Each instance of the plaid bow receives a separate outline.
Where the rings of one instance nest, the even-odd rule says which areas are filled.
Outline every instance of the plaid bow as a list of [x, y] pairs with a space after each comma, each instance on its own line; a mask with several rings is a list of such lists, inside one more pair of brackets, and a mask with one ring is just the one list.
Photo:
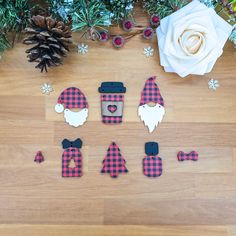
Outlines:
[[79, 138], [74, 141], [72, 141], [72, 142], [67, 139], [64, 139], [62, 143], [63, 149], [66, 149], [70, 147], [81, 148], [82, 144], [81, 138], [80, 140]]
[[188, 160], [197, 161], [198, 159], [198, 153], [195, 151], [189, 152], [191, 153], [186, 153], [182, 151], [179, 151], [177, 155], [178, 160], [181, 161]]

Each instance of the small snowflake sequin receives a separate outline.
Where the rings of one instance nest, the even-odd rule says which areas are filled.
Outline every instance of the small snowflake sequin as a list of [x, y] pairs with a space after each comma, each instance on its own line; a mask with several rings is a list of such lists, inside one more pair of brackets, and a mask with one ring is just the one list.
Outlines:
[[214, 90], [215, 90], [220, 86], [218, 80], [210, 79], [208, 83], [208, 85], [209, 89]]
[[143, 53], [146, 57], [150, 57], [153, 56], [154, 52], [154, 49], [150, 46], [146, 47], [145, 46]]
[[49, 95], [53, 90], [52, 86], [50, 84], [46, 83], [45, 83], [41, 86], [41, 90], [43, 94]]
[[84, 54], [88, 53], [88, 45], [84, 44], [85, 43], [80, 43], [79, 45], [78, 43], [77, 49], [79, 54], [86, 55]]

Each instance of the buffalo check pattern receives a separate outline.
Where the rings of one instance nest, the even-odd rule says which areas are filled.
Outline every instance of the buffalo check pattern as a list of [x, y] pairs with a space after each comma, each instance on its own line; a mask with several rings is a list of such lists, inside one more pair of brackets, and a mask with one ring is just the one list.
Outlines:
[[[101, 101], [119, 102], [121, 102], [119, 101], [124, 102], [124, 95], [118, 94], [120, 95], [116, 94], [102, 94], [101, 97]], [[122, 116], [108, 116], [102, 115], [102, 122], [106, 124], [115, 124], [122, 123]], [[111, 112], [110, 110], [111, 114], [112, 113], [116, 111]]]
[[114, 141], [109, 147], [107, 151], [107, 154], [104, 160], [103, 161], [103, 167], [101, 171], [101, 173], [109, 173], [112, 178], [117, 178], [120, 172], [121, 173], [127, 173], [128, 171], [128, 170], [125, 165], [126, 162], [122, 155], [121, 156], [120, 150], [118, 146]]
[[[71, 147], [66, 149], [65, 149], [62, 156], [62, 177], [80, 177], [83, 175], [82, 170], [82, 156], [79, 148]], [[75, 163], [75, 167], [71, 168], [70, 166], [69, 168], [70, 161], [74, 161]]]
[[70, 87], [70, 88], [65, 89], [61, 94], [58, 99], [58, 102], [59, 104], [63, 104], [65, 109], [78, 108], [88, 108], [88, 104], [85, 96], [79, 89], [74, 87]]
[[182, 151], [179, 151], [177, 155], [178, 160], [181, 161], [188, 160], [197, 161], [198, 159], [198, 152], [194, 151], [189, 152], [191, 153], [186, 153]]
[[155, 82], [156, 76], [149, 78], [146, 82], [143, 90], [141, 94], [140, 106], [148, 103], [151, 102], [157, 103], [163, 106], [164, 106], [164, 101], [162, 97], [158, 86]]
[[43, 162], [44, 161], [44, 157], [41, 151], [38, 151], [36, 154], [34, 161], [34, 162], [39, 163]]
[[145, 156], [143, 160], [143, 172], [145, 176], [150, 177], [156, 177], [161, 176], [162, 172], [162, 159], [160, 157], [156, 156]]

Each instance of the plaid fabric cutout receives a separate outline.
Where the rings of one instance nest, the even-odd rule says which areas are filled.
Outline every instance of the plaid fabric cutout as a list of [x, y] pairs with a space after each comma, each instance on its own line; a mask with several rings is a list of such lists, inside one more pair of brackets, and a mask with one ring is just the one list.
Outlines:
[[156, 76], [149, 78], [146, 82], [143, 90], [141, 94], [140, 106], [148, 103], [151, 102], [157, 103], [163, 106], [164, 106], [164, 101], [161, 95], [159, 88], [155, 82]]
[[44, 157], [41, 151], [38, 151], [36, 154], [34, 161], [34, 162], [39, 163], [43, 162], [44, 161]]
[[188, 160], [197, 161], [198, 159], [198, 153], [195, 151], [191, 151], [190, 153], [186, 153], [182, 151], [179, 151], [177, 155], [178, 160], [181, 161]]
[[101, 97], [101, 101], [113, 101], [111, 102], [118, 101], [124, 101], [124, 95], [120, 95], [119, 93], [119, 95], [113, 94], [102, 94]]
[[[80, 177], [83, 175], [82, 170], [82, 156], [80, 150], [80, 149], [72, 147], [69, 148], [68, 148], [63, 152], [62, 159], [62, 177]], [[74, 168], [70, 168], [69, 165], [71, 160], [74, 160], [75, 164], [75, 166]]]
[[162, 172], [162, 159], [160, 157], [156, 156], [146, 156], [143, 160], [143, 171], [144, 175], [148, 176], [149, 177], [156, 177], [161, 176]]
[[101, 173], [110, 173], [110, 175], [113, 179], [114, 178], [118, 177], [119, 173], [127, 173], [128, 171], [128, 170], [125, 165], [126, 162], [122, 155], [120, 154], [120, 150], [118, 146], [114, 141], [109, 147], [107, 151], [107, 154], [104, 160], [103, 161], [103, 167], [101, 171]]
[[88, 104], [85, 96], [79, 89], [74, 87], [69, 87], [71, 88], [68, 88], [62, 92], [58, 99], [58, 103], [63, 104], [65, 109], [78, 108], [88, 108]]
[[[106, 101], [117, 102], [122, 101], [123, 103], [124, 99], [124, 95], [110, 94], [102, 94], [101, 97], [101, 101]], [[106, 124], [115, 124], [122, 123], [122, 116], [106, 116], [102, 115], [102, 122]]]

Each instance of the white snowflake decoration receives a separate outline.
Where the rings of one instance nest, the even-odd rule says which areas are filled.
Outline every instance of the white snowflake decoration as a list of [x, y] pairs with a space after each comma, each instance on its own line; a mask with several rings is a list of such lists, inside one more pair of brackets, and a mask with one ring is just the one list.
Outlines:
[[41, 86], [41, 90], [43, 94], [49, 95], [53, 90], [52, 86], [50, 84], [46, 83], [45, 83]]
[[154, 53], [154, 49], [150, 46], [146, 47], [145, 47], [143, 52], [146, 57], [149, 57], [153, 56]]
[[80, 43], [80, 45], [79, 43], [77, 47], [78, 49], [78, 53], [84, 55], [88, 53], [88, 45], [84, 44], [85, 43]]
[[210, 79], [208, 83], [208, 85], [209, 89], [214, 90], [215, 90], [220, 86], [218, 80]]

